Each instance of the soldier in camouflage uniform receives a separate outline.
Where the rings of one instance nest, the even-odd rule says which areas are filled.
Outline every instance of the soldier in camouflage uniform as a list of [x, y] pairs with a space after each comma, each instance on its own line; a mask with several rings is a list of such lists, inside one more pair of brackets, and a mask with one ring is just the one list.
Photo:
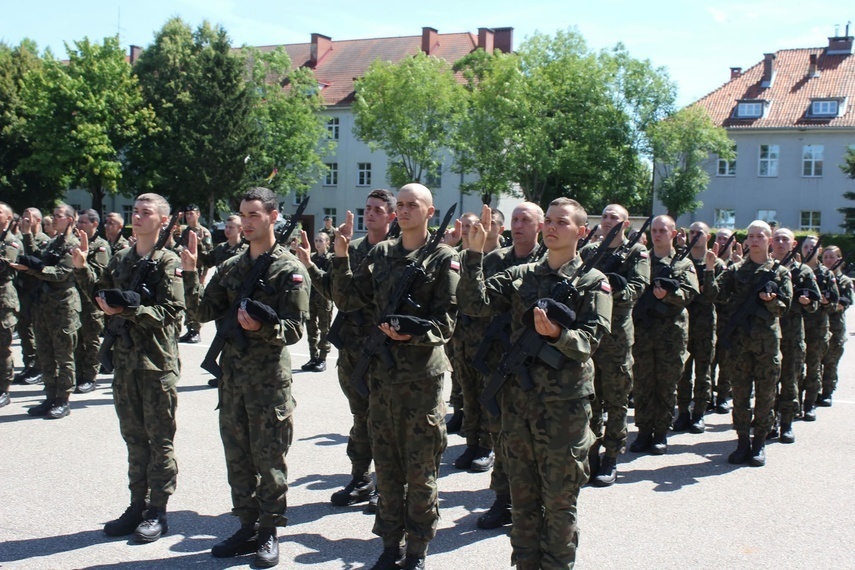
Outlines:
[[0, 409], [10, 402], [9, 393], [10, 385], [13, 379], [13, 363], [11, 350], [12, 338], [12, 332], [16, 324], [19, 307], [18, 296], [13, 282], [16, 272], [9, 264], [17, 261], [22, 249], [21, 245], [11, 228], [13, 221], [13, 211], [8, 204], [0, 202], [0, 237], [5, 230], [6, 234], [0, 242]]
[[[795, 439], [791, 424], [799, 411], [798, 387], [802, 372], [806, 347], [803, 314], [815, 312], [819, 306], [820, 293], [812, 270], [804, 264], [793, 260], [788, 265], [793, 285], [794, 299], [788, 312], [780, 317], [782, 361], [776, 409], [780, 417], [779, 441], [783, 443], [794, 443]], [[773, 233], [772, 256], [776, 261], [783, 261], [797, 245], [793, 232], [785, 228], [780, 228]]]
[[[727, 459], [732, 464], [766, 465], [765, 444], [768, 432], [774, 424], [773, 412], [776, 385], [781, 372], [780, 331], [779, 318], [788, 312], [793, 293], [790, 271], [770, 256], [771, 229], [767, 223], [757, 220], [747, 227], [747, 257], [727, 269], [718, 279], [721, 300], [728, 304], [727, 322], [722, 332], [722, 342], [728, 347], [726, 357], [733, 361], [733, 375], [731, 379], [733, 394], [733, 424], [738, 437], [737, 448]], [[750, 427], [754, 425], [754, 440], [750, 440]], [[754, 391], [754, 406], [752, 419], [751, 397]], [[707, 260], [707, 269], [711, 268], [711, 262]]]
[[[310, 356], [310, 360], [301, 367], [302, 371], [322, 372], [326, 370], [326, 357], [330, 350], [330, 343], [327, 337], [330, 328], [333, 305], [332, 301], [313, 286], [311, 290], [309, 317], [306, 324]], [[331, 268], [332, 254], [329, 250], [330, 244], [330, 236], [324, 232], [320, 232], [314, 237], [315, 252], [311, 257], [311, 263], [324, 272], [328, 272]]]
[[[806, 264], [813, 270], [821, 293], [819, 310], [804, 315], [806, 349], [805, 356], [805, 369], [802, 382], [800, 384], [800, 394], [802, 401], [802, 416], [804, 421], [816, 421], [816, 405], [822, 386], [822, 360], [828, 350], [831, 337], [829, 325], [829, 316], [837, 306], [839, 294], [835, 276], [820, 262], [822, 252], [820, 248]], [[808, 235], [802, 242], [802, 258], [806, 260], [817, 244], [817, 237]]]
[[[700, 282], [700, 294], [694, 298], [688, 306], [689, 324], [688, 357], [677, 387], [678, 416], [674, 424], [674, 431], [681, 432], [687, 430], [691, 433], [699, 434], [705, 431], [704, 415], [712, 398], [711, 368], [716, 338], [716, 313], [714, 302], [718, 294], [717, 277], [726, 269], [726, 264], [716, 255], [715, 264], [712, 271], [705, 271], [705, 259], [710, 233], [709, 227], [704, 222], [696, 222], [691, 225], [688, 238], [690, 243], [699, 232], [701, 236], [687, 258], [693, 263]], [[713, 251], [717, 254], [720, 246], [715, 246]], [[690, 404], [692, 409], [690, 416]]]
[[838, 264], [842, 257], [841, 249], [836, 246], [829, 246], [823, 251], [822, 264], [830, 270], [836, 263], [838, 266], [833, 272], [839, 291], [839, 297], [837, 303], [829, 312], [829, 328], [831, 335], [828, 348], [822, 360], [822, 393], [817, 405], [829, 408], [832, 404], [832, 396], [838, 381], [838, 364], [843, 355], [844, 345], [847, 340], [845, 312], [855, 300], [852, 279], [843, 273], [843, 264]]
[[[726, 307], [717, 300], [714, 304], [716, 312], [716, 345], [711, 370], [712, 389], [715, 397], [708, 407], [710, 411], [714, 411], [719, 414], [728, 414], [731, 409], [729, 402], [732, 396], [729, 378], [727, 372], [722, 372], [722, 364], [727, 368], [726, 360], [720, 357], [725, 351], [719, 346], [720, 338], [719, 334], [724, 325], [722, 316], [726, 311]], [[733, 234], [733, 230], [722, 228], [716, 231], [715, 242], [719, 247], [719, 259], [728, 267], [734, 263], [733, 254], [735, 247], [735, 241], [729, 239]]]
[[[337, 320], [341, 319], [337, 337], [340, 342], [337, 365], [337, 374], [342, 391], [347, 398], [353, 421], [349, 434], [346, 452], [351, 463], [351, 480], [345, 487], [334, 492], [331, 497], [332, 505], [346, 506], [369, 501], [367, 512], [376, 512], [378, 497], [370, 469], [373, 458], [368, 428], [369, 401], [352, 386], [350, 378], [361, 353], [361, 342], [367, 339], [373, 327], [373, 312], [367, 306], [347, 313], [339, 308]], [[367, 235], [349, 242], [348, 257], [351, 271], [355, 271], [375, 245], [387, 239], [390, 225], [395, 218], [396, 200], [391, 191], [384, 189], [377, 189], [370, 192], [366, 199], [363, 220]], [[302, 231], [302, 246], [298, 251], [301, 260], [306, 266], [312, 281], [312, 287], [328, 298], [332, 298], [331, 275], [312, 263], [307, 235]], [[344, 339], [358, 339], [344, 343]]]
[[[616, 465], [618, 455], [626, 452], [628, 400], [633, 385], [632, 368], [633, 363], [631, 349], [634, 337], [634, 330], [631, 316], [633, 306], [648, 284], [650, 270], [648, 253], [643, 245], [636, 243], [627, 254], [625, 260], [608, 275], [612, 291], [611, 331], [603, 336], [593, 358], [595, 365], [595, 396], [592, 402], [592, 417], [591, 428], [597, 438], [590, 451], [589, 460], [593, 485], [603, 487], [610, 486], [615, 482], [617, 474]], [[618, 248], [628, 242], [624, 231], [630, 226], [628, 210], [617, 204], [610, 204], [603, 210], [599, 229], [606, 236], [617, 224], [622, 224], [624, 228], [610, 244], [605, 244], [608, 253], [596, 268], [601, 270]], [[583, 261], [599, 250], [602, 244], [589, 244], [580, 251]], [[605, 448], [604, 457], [600, 459], [599, 451], [601, 446]], [[604, 412], [609, 418], [604, 422]]]
[[130, 246], [130, 242], [123, 236], [122, 231], [124, 227], [124, 220], [121, 214], [117, 212], [111, 212], [105, 217], [104, 224], [104, 231], [105, 237], [110, 247], [111, 256]]
[[[128, 450], [128, 473], [131, 504], [120, 517], [106, 524], [103, 531], [110, 536], [125, 536], [133, 533], [136, 542], [154, 542], [168, 531], [166, 511], [168, 499], [175, 491], [178, 471], [173, 444], [176, 429], [177, 387], [180, 371], [179, 353], [176, 339], [184, 306], [184, 293], [180, 262], [176, 254], [166, 248], [152, 255], [153, 267], [144, 280], [145, 287], [133, 301], [128, 295], [139, 263], [154, 247], [169, 216], [170, 205], [159, 195], [150, 193], [138, 196], [134, 205], [133, 224], [137, 240], [135, 247], [123, 249], [111, 258], [106, 269], [102, 273], [89, 263], [91, 246], [83, 232], [80, 247], [74, 254], [75, 277], [85, 297], [94, 302], [110, 318], [123, 318], [128, 324], [129, 345], [120, 337], [113, 346], [114, 379], [113, 383], [114, 403], [121, 433]], [[110, 292], [122, 294], [124, 302], [105, 296]]]
[[243, 238], [242, 229], [242, 223], [239, 215], [230, 215], [226, 220], [224, 226], [224, 233], [226, 241], [215, 246], [204, 258], [204, 263], [206, 267], [218, 267], [229, 258], [239, 255], [245, 252], [248, 246], [246, 242]]
[[[85, 295], [81, 295], [81, 327], [78, 334], [78, 340], [75, 353], [76, 386], [75, 393], [87, 393], [96, 389], [96, 377], [100, 368], [98, 360], [98, 353], [100, 345], [100, 336], [104, 329], [104, 314], [92, 300]], [[87, 263], [95, 275], [96, 282], [106, 268], [111, 255], [110, 245], [105, 239], [97, 235], [99, 220], [98, 212], [90, 209], [79, 212], [77, 226], [79, 232], [86, 234], [88, 243], [88, 256]]]
[[53, 215], [47, 215], [43, 217], [42, 230], [50, 239], [53, 239], [58, 233], [55, 225]]
[[[24, 366], [23, 370], [14, 377], [14, 384], [35, 384], [41, 380], [41, 372], [39, 368], [34, 327], [35, 304], [38, 297], [41, 284], [39, 280], [24, 273], [19, 273], [15, 281], [20, 307], [18, 317], [17, 330], [19, 335]], [[22, 236], [30, 234], [31, 238], [22, 241], [23, 248], [22, 254], [39, 257], [52, 238], [42, 232], [42, 214], [37, 208], [27, 208], [22, 215], [19, 229]]]
[[[219, 360], [223, 373], [219, 386], [219, 419], [234, 513], [239, 519], [241, 527], [234, 535], [212, 548], [214, 557], [230, 557], [254, 551], [256, 567], [274, 567], [279, 561], [277, 527], [286, 525], [287, 453], [293, 438], [293, 411], [296, 404], [291, 392], [291, 361], [287, 346], [296, 343], [302, 335], [302, 324], [308, 312], [309, 277], [300, 262], [275, 240], [274, 225], [279, 216], [275, 194], [267, 188], [253, 188], [242, 196], [240, 212], [249, 249], [243, 254], [225, 261], [202, 292], [197, 265], [197, 242], [195, 234], [190, 236], [188, 246], [181, 254], [188, 310], [203, 322], [221, 318], [235, 318], [248, 345], [244, 351], [230, 341], [226, 342]], [[269, 288], [255, 286], [250, 296], [237, 299], [245, 279], [262, 254], [272, 256], [272, 263], [263, 277]], [[227, 314], [236, 301], [242, 301], [235, 317]]]
[[677, 254], [673, 247], [673, 241], [677, 234], [674, 221], [668, 216], [657, 216], [651, 224], [651, 236], [652, 240], [650, 282], [633, 310], [634, 328], [646, 332], [635, 338], [632, 351], [634, 363], [633, 369], [635, 412], [635, 423], [638, 428], [638, 436], [629, 448], [637, 453], [649, 450], [652, 454], [661, 455], [667, 452], [667, 433], [671, 425], [676, 399], [676, 387], [685, 365], [688, 339], [688, 314], [685, 308], [699, 292], [699, 285], [693, 262], [686, 259], [674, 259]]
[[[513, 210], [511, 220], [512, 246], [496, 250], [484, 256], [482, 265], [485, 278], [489, 278], [509, 268], [538, 261], [539, 248], [537, 239], [543, 225], [544, 214], [539, 205], [529, 202], [523, 202]], [[495, 494], [494, 502], [487, 512], [478, 518], [477, 527], [484, 529], [492, 529], [512, 523], [512, 513], [510, 483], [507, 472], [507, 456], [501, 433], [501, 416], [497, 417], [485, 412], [481, 412], [486, 416], [487, 426], [492, 442], [494, 453], [494, 460], [490, 483], [490, 488]], [[480, 340], [478, 344], [486, 341], [491, 345], [485, 357], [485, 364], [489, 370], [495, 369], [506, 349], [506, 342], [510, 342], [511, 328], [510, 320], [498, 315], [492, 318], [490, 326], [494, 326], [492, 320], [498, 320], [504, 323], [504, 327], [499, 333], [499, 337]], [[483, 382], [489, 382], [489, 377], [484, 377]]]
[[388, 347], [392, 365], [380, 358], [372, 358], [368, 368], [369, 404], [369, 424], [376, 471], [379, 502], [373, 531], [383, 539], [384, 551], [373, 568], [397, 568], [396, 561], [405, 550], [406, 556], [403, 568], [411, 570], [424, 567], [429, 542], [434, 538], [439, 517], [437, 478], [442, 453], [446, 447], [445, 406], [442, 397], [443, 378], [450, 365], [442, 348], [451, 338], [457, 309], [455, 292], [459, 275], [457, 253], [442, 243], [421, 262], [426, 276], [417, 279], [409, 292], [420, 309], [409, 303], [399, 308], [402, 313], [420, 318], [428, 330], [422, 334], [403, 334], [394, 329], [389, 322], [380, 322], [389, 310], [390, 298], [406, 266], [416, 259], [429, 238], [428, 224], [434, 212], [432, 195], [426, 187], [414, 183], [403, 186], [398, 194], [396, 210], [401, 236], [376, 245], [354, 272], [350, 269], [347, 244], [352, 234], [353, 215], [350, 211], [336, 238], [332, 274], [333, 299], [341, 310], [350, 311], [370, 307], [372, 320], [390, 340]]
[[588, 451], [595, 438], [589, 426], [591, 418], [590, 398], [593, 394], [594, 367], [591, 357], [603, 335], [608, 332], [612, 308], [611, 289], [605, 275], [594, 269], [574, 281], [575, 294], [565, 299], [566, 304], [550, 300], [563, 314], [559, 325], [541, 306], [557, 284], [574, 275], [583, 262], [576, 252], [577, 237], [584, 236], [587, 214], [575, 200], [560, 197], [551, 203], [545, 216], [543, 238], [548, 250], [546, 257], [537, 263], [513, 267], [485, 280], [482, 269], [482, 249], [489, 219], [489, 208], [485, 206], [480, 223], [474, 225], [470, 238], [470, 247], [464, 255], [464, 272], [458, 291], [461, 308], [470, 314], [491, 315], [511, 312], [512, 343], [534, 330], [544, 342], [542, 350], [550, 350], [564, 358], [564, 365], [553, 368], [536, 358], [527, 371], [535, 386], [526, 392], [518, 376], [510, 375], [499, 392], [502, 427], [512, 494], [513, 526], [511, 531], [512, 563], [520, 570], [574, 567], [578, 536], [576, 508], [579, 491], [589, 478]]
[[[72, 252], [80, 243], [74, 233], [75, 211], [67, 204], [61, 204], [54, 209], [54, 224], [58, 232], [41, 254], [40, 260], [24, 261], [28, 265], [14, 264], [15, 268], [40, 281], [40, 294], [35, 306], [35, 332], [42, 378], [45, 385], [46, 401], [28, 410], [28, 414], [56, 419], [65, 417], [70, 413], [69, 396], [74, 391], [76, 377], [74, 355], [80, 323], [81, 303], [73, 275]], [[26, 250], [35, 250], [32, 232], [22, 234]]]
[[[208, 268], [205, 262], [213, 248], [213, 243], [210, 231], [199, 224], [200, 208], [194, 204], [188, 204], [183, 211], [186, 224], [176, 228], [172, 236], [175, 241], [175, 251], [180, 254], [187, 246], [190, 233], [194, 233], [197, 239], [198, 249], [197, 270], [200, 282], [204, 284]], [[179, 342], [188, 343], [201, 343], [200, 331], [201, 325], [192, 315], [188, 314], [185, 323], [187, 332], [179, 338]]]

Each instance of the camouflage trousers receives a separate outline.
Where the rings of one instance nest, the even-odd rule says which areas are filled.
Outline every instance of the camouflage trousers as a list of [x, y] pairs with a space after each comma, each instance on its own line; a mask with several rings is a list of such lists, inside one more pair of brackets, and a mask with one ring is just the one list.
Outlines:
[[59, 397], [67, 398], [74, 391], [76, 376], [74, 355], [80, 323], [77, 312], [67, 308], [51, 309], [41, 305], [35, 315], [35, 331], [38, 350], [37, 355], [47, 398], [52, 399]]
[[510, 483], [507, 471], [507, 454], [506, 445], [501, 430], [501, 416], [495, 417], [491, 416], [489, 412], [485, 412], [487, 419], [488, 429], [492, 442], [492, 447], [494, 451], [494, 464], [491, 472], [490, 489], [494, 492], [496, 496], [510, 496]]
[[36, 344], [34, 328], [34, 299], [30, 294], [19, 292], [19, 298], [20, 308], [18, 316], [18, 321], [16, 329], [19, 336], [21, 347], [23, 363], [25, 367], [30, 366], [34, 366], [38, 369], [38, 361], [36, 349]]
[[313, 358], [318, 358], [320, 354], [327, 355], [330, 350], [330, 343], [326, 338], [329, 332], [333, 307], [333, 303], [317, 293], [313, 293], [310, 297], [309, 313], [309, 317], [306, 323], [307, 338], [309, 345], [310, 356]]
[[[632, 347], [634, 340], [634, 331], [632, 319], [628, 316], [613, 316], [611, 333], [604, 334], [598, 348], [593, 357], [596, 369], [595, 376], [595, 396], [591, 405], [592, 415], [591, 428], [598, 440], [602, 442], [606, 454], [613, 458], [625, 452], [627, 436], [628, 397], [633, 387], [632, 369], [633, 365]], [[604, 422], [604, 412], [608, 414]]]
[[128, 477], [132, 503], [149, 499], [152, 506], [166, 507], [169, 496], [175, 492], [178, 470], [173, 443], [176, 430], [177, 386], [179, 378], [178, 373], [143, 370], [128, 370], [117, 368], [114, 373], [113, 390], [114, 404], [119, 423], [120, 431], [128, 449]]
[[78, 340], [75, 352], [76, 380], [80, 382], [94, 382], [100, 368], [100, 364], [98, 360], [98, 353], [101, 341], [100, 336], [104, 329], [104, 318], [103, 313], [96, 311], [90, 303], [83, 301], [84, 308], [81, 314], [81, 327], [78, 333]]
[[636, 336], [632, 351], [634, 362], [633, 371], [634, 385], [633, 390], [635, 406], [635, 424], [639, 430], [645, 430], [665, 435], [671, 426], [676, 399], [676, 387], [684, 368], [687, 356], [688, 331], [686, 311], [672, 318], [656, 318], [651, 320], [651, 326], [644, 328], [644, 334]]
[[383, 538], [384, 547], [395, 547], [406, 541], [407, 553], [419, 556], [426, 555], [429, 542], [435, 537], [439, 516], [438, 491], [437, 481], [442, 452], [446, 449], [445, 406], [442, 400], [443, 375], [428, 379], [401, 383], [372, 380], [369, 401], [369, 428], [374, 456], [379, 504], [372, 532]]
[[369, 472], [373, 457], [368, 426], [369, 403], [368, 399], [359, 394], [350, 382], [351, 374], [361, 354], [361, 350], [343, 349], [339, 351], [337, 370], [340, 387], [348, 401], [353, 421], [349, 434], [346, 452], [352, 466], [352, 474], [354, 478], [360, 477]]
[[[710, 372], [712, 391], [720, 397], [731, 398], [731, 386], [730, 377], [727, 371], [728, 360], [726, 356], [726, 350], [722, 345], [722, 341], [721, 332], [726, 324], [726, 319], [717, 318], [716, 329], [716, 342]], [[721, 317], [718, 313], [716, 317]]]
[[[822, 360], [822, 392], [829, 394], [833, 393], [836, 388], [838, 380], [838, 366], [844, 352], [844, 348], [847, 338], [844, 313], [839, 313], [831, 316], [832, 324], [830, 328], [831, 333], [831, 337], [828, 344], [828, 348]], [[834, 322], [839, 316], [840, 322]]]
[[688, 356], [677, 386], [677, 403], [679, 412], [688, 412], [690, 403], [694, 402], [694, 413], [705, 413], [707, 405], [712, 400], [712, 391], [711, 370], [715, 344], [715, 316], [713, 312], [711, 321], [707, 319], [690, 319], [690, 327], [687, 348]]
[[[804, 393], [804, 402], [815, 401], [820, 391], [822, 384], [822, 361], [829, 347], [830, 334], [827, 320], [822, 315], [812, 314], [806, 314], [804, 318], [806, 347], [805, 356], [805, 369], [799, 390]], [[818, 312], [823, 310], [819, 308]]]
[[445, 344], [444, 347], [448, 360], [452, 363], [452, 370], [450, 375], [451, 379], [451, 390], [449, 404], [455, 410], [464, 410], [464, 398], [462, 388], [459, 379], [459, 373], [456, 367], [455, 353], [454, 346], [454, 341]]
[[14, 365], [12, 356], [11, 347], [13, 336], [11, 328], [6, 328], [0, 325], [0, 393], [8, 392], [14, 375]]
[[799, 410], [799, 402], [798, 398], [799, 384], [803, 366], [806, 347], [804, 336], [803, 317], [799, 315], [788, 315], [781, 319], [781, 329], [782, 333], [781, 346], [781, 369], [778, 398], [776, 407], [781, 416], [781, 422], [790, 424]]
[[478, 343], [465, 343], [456, 338], [451, 341], [455, 343], [454, 352], [455, 359], [454, 368], [457, 373], [457, 378], [462, 391], [464, 416], [462, 428], [466, 438], [467, 445], [475, 445], [490, 449], [494, 446], [488, 428], [487, 412], [480, 403], [479, 399], [484, 387], [484, 376], [472, 366], [478, 347]]
[[550, 401], [542, 401], [532, 392], [527, 394], [510, 387], [502, 391], [502, 436], [507, 454], [507, 470], [510, 478], [513, 526], [511, 530], [512, 562], [520, 568], [566, 569], [574, 566], [579, 537], [577, 522], [577, 501], [580, 490], [589, 479], [588, 452], [596, 437], [590, 429], [591, 411], [589, 399]]
[[296, 405], [291, 393], [291, 383], [274, 380], [236, 384], [232, 373], [226, 372], [219, 384], [219, 424], [233, 506], [232, 513], [239, 518], [242, 526], [258, 522], [260, 526], [285, 526], [287, 522], [286, 513], [287, 473], [286, 456], [293, 439], [293, 411]]
[[[780, 340], [769, 333], [760, 335], [755, 331], [749, 337], [743, 333], [734, 334], [733, 348], [729, 352], [731, 358], [733, 374], [731, 381], [733, 393], [733, 406], [732, 410], [733, 426], [737, 433], [747, 434], [753, 424], [756, 434], [767, 434], [774, 422], [773, 410], [777, 383], [781, 373], [781, 363]], [[752, 387], [754, 392], [753, 422], [751, 402]]]

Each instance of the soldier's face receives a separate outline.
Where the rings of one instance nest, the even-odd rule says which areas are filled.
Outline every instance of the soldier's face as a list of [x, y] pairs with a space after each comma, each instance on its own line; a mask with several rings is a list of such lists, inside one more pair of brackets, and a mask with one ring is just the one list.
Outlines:
[[802, 258], [806, 258], [813, 250], [816, 244], [816, 239], [805, 239], [803, 243], [801, 248], [802, 252]]
[[754, 253], [769, 252], [770, 238], [761, 228], [749, 228], [747, 240], [747, 244], [751, 252]]
[[323, 236], [317, 235], [314, 239], [314, 245], [317, 252], [321, 253], [325, 253], [328, 249], [329, 243]]
[[396, 212], [400, 227], [403, 230], [417, 229], [424, 226], [427, 221], [432, 217], [435, 210], [433, 206], [428, 206], [426, 202], [415, 192], [410, 190], [402, 190], [399, 194], [396, 208]]
[[548, 248], [552, 250], [564, 248], [576, 243], [583, 229], [579, 227], [573, 219], [573, 211], [571, 207], [567, 206], [550, 206], [546, 213], [543, 228], [543, 239]]
[[774, 255], [778, 260], [782, 259], [794, 248], [796, 243], [793, 237], [788, 232], [778, 231], [773, 234], [772, 245]]
[[240, 236], [241, 230], [241, 226], [234, 221], [227, 221], [224, 228], [224, 233], [227, 239], [235, 239]]
[[53, 216], [54, 222], [54, 227], [56, 231], [60, 233], [65, 232], [69, 225], [73, 223], [74, 219], [70, 216], [67, 215], [65, 209], [56, 209]]
[[840, 259], [836, 251], [829, 249], [822, 252], [822, 262], [825, 267], [830, 268]]
[[709, 237], [708, 233], [701, 229], [695, 228], [690, 228], [688, 241], [687, 244], [693, 240], [698, 233], [702, 234], [697, 243], [698, 246], [704, 245], [705, 246], [707, 242]]
[[199, 218], [199, 212], [194, 210], [192, 211], [188, 211], [184, 213], [185, 220], [188, 225], [195, 226]]
[[608, 207], [602, 213], [600, 225], [600, 230], [603, 235], [607, 235], [609, 231], [619, 224], [625, 224], [628, 220], [624, 220], [622, 212], [618, 208]]
[[97, 225], [89, 220], [86, 216], [81, 216], [77, 222], [77, 228], [85, 233], [88, 237], [92, 237], [97, 229]]
[[108, 217], [105, 221], [104, 225], [106, 234], [108, 238], [112, 240], [117, 237], [122, 227], [122, 223], [118, 220], [112, 217]]
[[11, 218], [11, 211], [4, 206], [0, 206], [0, 231], [4, 230], [8, 223]]
[[538, 219], [537, 213], [526, 207], [518, 207], [512, 212], [511, 223], [511, 230], [513, 242], [533, 246], [537, 240], [537, 236], [540, 232], [542, 228], [542, 224]]
[[272, 227], [278, 217], [278, 211], [274, 210], [270, 212], [266, 211], [263, 204], [260, 200], [254, 200], [250, 201], [242, 201], [240, 207], [240, 214], [244, 236], [250, 242], [267, 239], [272, 233]]
[[659, 246], [659, 247], [670, 246], [676, 234], [676, 229], [672, 228], [665, 220], [660, 219], [656, 219], [652, 222], [650, 232], [654, 247]]
[[379, 198], [372, 197], [367, 199], [365, 206], [363, 220], [364, 226], [369, 230], [385, 230], [387, 225], [391, 223], [395, 217], [395, 213], [387, 211], [388, 204]]
[[159, 236], [160, 232], [168, 217], [161, 214], [155, 203], [147, 201], [137, 201], [134, 205], [132, 220], [133, 232], [137, 237], [150, 236]]

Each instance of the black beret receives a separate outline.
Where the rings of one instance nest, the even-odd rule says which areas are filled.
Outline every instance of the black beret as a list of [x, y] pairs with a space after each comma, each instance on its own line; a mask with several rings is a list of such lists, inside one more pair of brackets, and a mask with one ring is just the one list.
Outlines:
[[240, 306], [254, 319], [264, 323], [274, 325], [280, 322], [277, 313], [268, 305], [252, 299], [244, 298], [241, 302]]
[[196, 211], [200, 211], [200, 209], [198, 205], [194, 204], [189, 204], [184, 207], [183, 211], [185, 212]]
[[531, 329], [535, 329], [533, 311], [536, 306], [547, 312], [548, 319], [567, 329], [571, 328], [576, 319], [576, 313], [565, 304], [550, 298], [541, 298], [530, 307], [523, 315], [523, 324]]
[[141, 297], [139, 293], [132, 291], [125, 291], [117, 289], [108, 289], [99, 291], [98, 296], [103, 299], [106, 304], [112, 307], [137, 308], [141, 303]]
[[658, 278], [654, 280], [654, 284], [658, 286], [667, 291], [674, 292], [678, 291], [680, 288], [680, 283], [677, 279], [662, 278]]
[[40, 258], [30, 255], [24, 255], [20, 256], [17, 262], [18, 263], [27, 267], [34, 270], [41, 271], [45, 266], [45, 265]]
[[622, 291], [627, 287], [628, 283], [626, 279], [622, 276], [616, 273], [609, 273], [606, 275], [610, 285], [613, 290], [618, 291]]
[[417, 317], [408, 315], [389, 315], [383, 322], [389, 324], [393, 330], [399, 334], [418, 336], [425, 334], [431, 329], [432, 325], [431, 321]]

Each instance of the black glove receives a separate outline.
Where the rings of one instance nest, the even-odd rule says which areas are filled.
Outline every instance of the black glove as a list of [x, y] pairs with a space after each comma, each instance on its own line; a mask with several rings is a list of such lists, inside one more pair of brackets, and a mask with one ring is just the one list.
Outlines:
[[622, 276], [618, 274], [614, 273], [606, 274], [610, 285], [613, 291], [619, 292], [625, 289], [628, 283], [626, 279]]
[[30, 255], [24, 255], [20, 256], [17, 262], [18, 263], [27, 267], [34, 270], [41, 271], [45, 266], [42, 260], [37, 257]]
[[135, 308], [139, 307], [141, 303], [141, 296], [137, 293], [133, 291], [125, 291], [117, 289], [106, 289], [98, 292], [98, 296], [108, 305], [112, 307]]
[[677, 292], [680, 288], [680, 283], [677, 279], [665, 278], [658, 278], [654, 280], [654, 284], [670, 292]]
[[389, 324], [396, 333], [404, 335], [420, 336], [428, 332], [432, 327], [432, 321], [409, 315], [389, 315], [381, 322]]
[[270, 306], [255, 300], [247, 298], [243, 298], [239, 306], [246, 311], [250, 317], [260, 322], [275, 325], [280, 322], [278, 315]]
[[543, 298], [535, 302], [523, 315], [522, 321], [524, 325], [535, 330], [534, 317], [534, 308], [538, 307], [547, 312], [548, 319], [567, 329], [571, 328], [576, 319], [576, 313], [565, 304], [550, 298]]

